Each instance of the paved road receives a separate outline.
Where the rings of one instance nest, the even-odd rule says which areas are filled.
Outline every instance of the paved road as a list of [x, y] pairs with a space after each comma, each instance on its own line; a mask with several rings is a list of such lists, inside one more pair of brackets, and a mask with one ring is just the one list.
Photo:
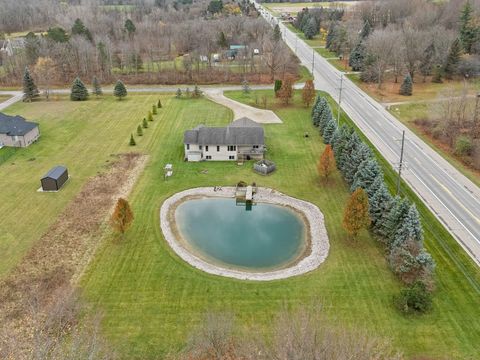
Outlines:
[[[342, 109], [356, 124], [393, 167], [398, 167], [402, 130], [406, 133], [405, 150], [405, 160], [408, 168], [402, 173], [404, 179], [464, 248], [475, 261], [480, 265], [480, 189], [432, 149], [379, 104], [343, 75]], [[279, 23], [285, 41], [296, 54], [304, 65], [313, 70], [316, 89], [328, 91], [335, 99], [339, 97], [340, 78], [342, 74], [285, 26]], [[273, 24], [278, 23], [268, 12], [262, 12], [263, 16]], [[254, 5], [261, 7], [258, 3]]]

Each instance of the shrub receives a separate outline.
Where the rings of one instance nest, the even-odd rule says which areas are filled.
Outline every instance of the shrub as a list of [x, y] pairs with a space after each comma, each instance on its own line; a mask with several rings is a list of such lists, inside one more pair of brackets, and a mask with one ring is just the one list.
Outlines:
[[142, 136], [143, 134], [142, 126], [140, 125], [138, 125], [137, 130], [137, 134], [138, 136]]
[[[148, 121], [153, 121], [153, 116], [151, 111], [149, 111], [147, 117]], [[146, 122], [144, 117], [144, 123]]]
[[175, 98], [176, 97], [178, 99], [182, 97], [182, 92], [180, 88], [178, 88], [176, 92]]
[[130, 146], [135, 146], [136, 144], [135, 140], [133, 136], [133, 134], [131, 134], [131, 137], [129, 143]]
[[148, 123], [144, 117], [142, 124], [143, 128], [148, 128]]
[[472, 142], [470, 138], [464, 135], [460, 135], [456, 140], [455, 145], [455, 154], [462, 156], [468, 155], [472, 155], [471, 154], [473, 150], [473, 146]]
[[410, 286], [401, 290], [400, 294], [395, 297], [394, 300], [395, 306], [402, 312], [406, 314], [417, 313], [424, 313], [430, 310], [432, 305], [432, 298], [431, 294], [427, 289], [425, 284], [419, 281], [418, 281]]
[[152, 114], [156, 115], [157, 113], [157, 109], [156, 105], [152, 105]]
[[162, 108], [162, 104], [160, 98], [157, 103], [157, 107], [158, 109]]
[[278, 94], [278, 92], [282, 87], [282, 80], [277, 79], [276, 81], [275, 79], [274, 88], [275, 96], [278, 97], [277, 92]]

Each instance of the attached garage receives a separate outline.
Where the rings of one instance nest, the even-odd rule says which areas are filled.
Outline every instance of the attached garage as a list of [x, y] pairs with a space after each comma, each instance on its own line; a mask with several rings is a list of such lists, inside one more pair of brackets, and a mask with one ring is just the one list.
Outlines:
[[198, 162], [202, 160], [202, 153], [200, 152], [192, 151], [187, 154], [187, 161], [192, 162]]
[[68, 179], [68, 171], [66, 167], [62, 166], [56, 166], [49, 171], [46, 175], [41, 178], [42, 191], [57, 191], [61, 189], [61, 188]]

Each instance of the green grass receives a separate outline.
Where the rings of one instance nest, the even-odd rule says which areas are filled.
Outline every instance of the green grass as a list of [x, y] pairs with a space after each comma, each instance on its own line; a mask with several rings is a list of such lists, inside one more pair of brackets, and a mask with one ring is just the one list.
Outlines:
[[[413, 104], [394, 105], [389, 109], [390, 113], [396, 117], [407, 126], [418, 136], [454, 166], [467, 177], [478, 186], [480, 186], [480, 173], [470, 168], [463, 163], [448, 150], [438, 145], [432, 140], [431, 136], [424, 133], [414, 122], [417, 119], [428, 118], [434, 105], [426, 103], [411, 103]], [[440, 106], [440, 103], [435, 103], [435, 106]]]
[[[101, 247], [82, 281], [86, 298], [104, 311], [103, 329], [106, 336], [125, 358], [158, 358], [182, 348], [190, 330], [208, 310], [232, 311], [237, 315], [239, 324], [267, 331], [276, 312], [286, 304], [294, 306], [319, 301], [323, 303], [326, 317], [336, 323], [361, 329], [379, 336], [392, 337], [393, 344], [411, 357], [460, 358], [474, 358], [478, 353], [480, 330], [478, 299], [480, 294], [480, 273], [468, 257], [432, 215], [419, 202], [419, 207], [426, 229], [426, 245], [438, 264], [438, 288], [435, 294], [433, 312], [420, 317], [405, 317], [393, 308], [391, 298], [401, 287], [387, 267], [382, 248], [369, 234], [363, 233], [356, 244], [349, 242], [341, 226], [343, 208], [349, 192], [337, 172], [330, 185], [321, 184], [316, 173], [316, 162], [324, 147], [316, 130], [311, 125], [310, 110], [300, 105], [299, 91], [294, 106], [278, 107], [271, 91], [258, 91], [260, 95], [267, 94], [272, 109], [283, 119], [283, 124], [265, 125], [268, 157], [276, 162], [278, 170], [272, 176], [262, 177], [253, 173], [251, 162], [239, 167], [233, 163], [183, 163], [182, 132], [203, 122], [209, 125], [226, 125], [231, 119], [231, 111], [203, 99], [194, 101], [171, 99], [160, 113], [158, 124], [144, 150], [151, 155], [149, 163], [129, 199], [135, 214], [135, 223], [123, 242], [114, 241], [108, 232], [104, 234]], [[329, 257], [319, 269], [303, 276], [264, 283], [240, 281], [209, 275], [193, 268], [178, 258], [164, 241], [159, 225], [159, 209], [165, 199], [178, 191], [197, 186], [232, 185], [240, 180], [270, 187], [318, 205], [324, 214], [331, 245]], [[250, 104], [254, 102], [255, 92], [244, 94], [240, 91], [227, 93], [229, 97]], [[162, 178], [164, 163], [174, 163], [174, 176], [166, 183]], [[384, 163], [388, 185], [393, 186], [396, 174]], [[309, 138], [302, 137], [306, 130], [311, 134]], [[408, 191], [408, 197], [416, 198]], [[344, 116], [341, 121], [350, 121]]]
[[298, 75], [301, 77], [297, 80], [297, 83], [303, 83], [308, 80], [312, 80], [313, 78], [313, 77], [310, 71], [304, 66], [303, 65], [299, 65], [298, 71]]
[[[8, 148], [0, 149], [0, 154], [10, 155], [5, 162], [0, 161], [0, 188], [9, 190], [0, 192], [0, 253], [2, 257], [0, 264], [0, 277], [15, 265], [35, 241], [39, 239], [69, 202], [78, 192], [87, 179], [103, 169], [106, 162], [113, 159], [109, 155], [132, 150], [128, 145], [130, 133], [135, 133], [136, 127], [158, 99], [158, 95], [132, 95], [119, 102], [107, 94], [103, 99], [94, 99], [84, 102], [72, 102], [63, 97], [58, 101], [26, 103], [19, 102], [4, 111], [9, 115], [19, 114], [28, 119], [33, 119], [39, 123], [41, 136], [38, 142], [27, 148], [14, 151]], [[36, 191], [40, 186], [40, 179], [49, 169], [58, 164], [62, 164], [68, 167], [71, 178], [64, 188], [58, 193], [40, 193]], [[136, 151], [144, 151], [145, 145], [151, 137], [152, 129], [147, 129], [142, 139], [137, 139]], [[155, 121], [151, 126], [156, 127]]]

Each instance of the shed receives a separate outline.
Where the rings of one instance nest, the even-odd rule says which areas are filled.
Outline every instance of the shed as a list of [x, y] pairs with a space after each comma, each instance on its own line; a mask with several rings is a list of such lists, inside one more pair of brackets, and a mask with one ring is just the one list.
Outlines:
[[48, 173], [41, 178], [42, 191], [56, 191], [60, 190], [69, 177], [67, 168], [64, 166], [56, 166], [51, 169]]
[[275, 171], [276, 167], [275, 163], [272, 161], [266, 159], [262, 159], [264, 160], [259, 161], [254, 164], [254, 170], [259, 173], [263, 175], [266, 175], [274, 171]]

